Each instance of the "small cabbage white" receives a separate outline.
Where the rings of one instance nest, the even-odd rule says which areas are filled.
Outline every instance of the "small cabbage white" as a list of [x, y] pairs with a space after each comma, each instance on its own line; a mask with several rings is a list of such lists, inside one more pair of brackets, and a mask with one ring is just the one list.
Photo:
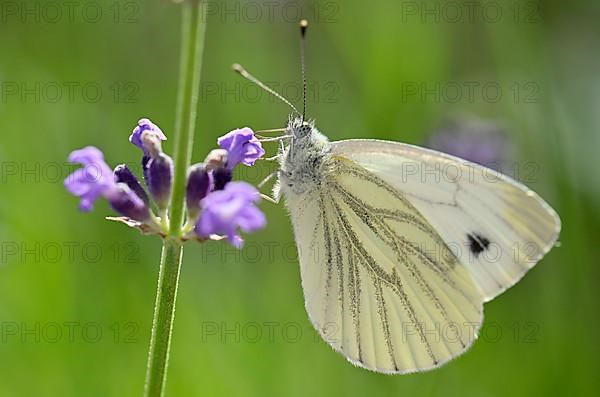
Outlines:
[[[236, 64], [235, 70], [290, 105], [299, 115], [291, 118], [284, 132], [289, 144], [280, 146], [278, 180], [274, 190], [275, 199], [283, 196], [290, 215], [299, 252], [302, 283], [309, 318], [324, 340], [355, 365], [379, 372], [399, 374], [433, 369], [466, 351], [475, 340], [483, 319], [483, 305], [516, 283], [554, 246], [561, 228], [559, 217], [549, 205], [530, 189], [506, 176], [477, 164], [436, 151], [406, 144], [379, 140], [356, 139], [331, 142], [309, 122], [301, 115], [290, 103]], [[307, 24], [303, 20], [301, 32], [304, 38]]]

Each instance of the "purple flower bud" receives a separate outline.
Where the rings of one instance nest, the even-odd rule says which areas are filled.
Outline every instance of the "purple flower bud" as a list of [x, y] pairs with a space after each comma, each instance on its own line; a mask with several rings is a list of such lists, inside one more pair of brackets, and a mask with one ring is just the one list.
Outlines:
[[169, 203], [171, 192], [173, 173], [173, 162], [170, 157], [162, 153], [157, 156], [150, 159], [147, 165], [147, 183], [151, 194], [158, 207], [161, 209], [166, 209]]
[[145, 190], [140, 183], [137, 178], [125, 164], [122, 164], [117, 166], [114, 170], [115, 182], [120, 183], [125, 183], [147, 206], [149, 203], [149, 199], [147, 194]]
[[146, 118], [143, 118], [138, 121], [137, 126], [133, 131], [129, 138], [130, 142], [142, 149], [146, 153], [142, 139], [142, 134], [146, 131], [150, 132], [156, 136], [159, 141], [167, 139], [165, 135], [159, 127]]
[[88, 212], [93, 209], [94, 202], [101, 196], [106, 197], [117, 188], [112, 171], [106, 163], [102, 152], [97, 147], [89, 146], [82, 149], [73, 151], [68, 158], [70, 162], [83, 164], [83, 168], [78, 169], [65, 179], [64, 185], [70, 193], [81, 198], [80, 205], [80, 211]]
[[214, 188], [215, 191], [219, 190], [223, 190], [228, 183], [232, 180], [232, 171], [228, 168], [224, 167], [221, 167], [213, 169], [212, 173]]
[[243, 241], [236, 231], [239, 229], [244, 232], [250, 232], [258, 230], [262, 228], [266, 225], [266, 220], [264, 215], [254, 204], [260, 200], [259, 192], [253, 186], [243, 182], [232, 182], [227, 184], [224, 190], [212, 192], [202, 201], [202, 211], [195, 228], [196, 233], [202, 238], [206, 238], [214, 234], [226, 236], [229, 242], [237, 248], [241, 248]]
[[204, 162], [209, 170], [212, 169], [224, 166], [227, 164], [227, 160], [228, 154], [227, 150], [223, 149], [213, 149], [205, 158]]
[[238, 164], [241, 163], [248, 166], [252, 166], [256, 160], [263, 156], [265, 152], [261, 145], [260, 141], [256, 138], [252, 129], [247, 127], [235, 130], [234, 130], [219, 138], [217, 142], [221, 148], [227, 150], [228, 153], [227, 168], [232, 169]]
[[141, 139], [143, 148], [145, 153], [150, 155], [150, 157], [157, 157], [162, 151], [161, 139], [155, 134], [150, 131], [144, 131], [141, 135]]
[[107, 195], [107, 198], [113, 209], [123, 215], [139, 222], [145, 222], [150, 219], [151, 215], [148, 207], [125, 183], [119, 183], [116, 188]]
[[200, 204], [201, 200], [205, 198], [210, 191], [212, 183], [211, 178], [206, 166], [203, 164], [197, 164], [190, 167], [186, 189], [186, 200], [188, 215], [189, 219], [196, 220], [200, 212], [201, 207]]

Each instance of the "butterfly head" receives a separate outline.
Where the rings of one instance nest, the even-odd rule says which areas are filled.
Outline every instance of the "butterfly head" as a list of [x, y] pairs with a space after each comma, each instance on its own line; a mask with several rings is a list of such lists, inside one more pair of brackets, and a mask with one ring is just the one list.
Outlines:
[[328, 139], [316, 129], [313, 121], [307, 121], [299, 117], [290, 117], [285, 134], [289, 138], [287, 146], [282, 143], [279, 153], [280, 167], [278, 174], [279, 180], [274, 196], [279, 197], [280, 192], [288, 197], [292, 195], [296, 196], [312, 189], [321, 182], [322, 166], [330, 151], [330, 145]]
[[307, 121], [300, 117], [290, 117], [286, 130], [286, 135], [292, 136], [292, 139], [301, 139], [309, 137], [316, 131], [314, 123], [314, 120]]

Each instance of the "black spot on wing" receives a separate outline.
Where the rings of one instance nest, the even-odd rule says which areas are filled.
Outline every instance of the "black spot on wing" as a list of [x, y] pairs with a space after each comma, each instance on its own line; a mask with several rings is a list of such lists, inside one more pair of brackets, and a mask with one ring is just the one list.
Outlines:
[[469, 247], [470, 251], [477, 257], [490, 246], [490, 240], [480, 234], [474, 232], [467, 235]]

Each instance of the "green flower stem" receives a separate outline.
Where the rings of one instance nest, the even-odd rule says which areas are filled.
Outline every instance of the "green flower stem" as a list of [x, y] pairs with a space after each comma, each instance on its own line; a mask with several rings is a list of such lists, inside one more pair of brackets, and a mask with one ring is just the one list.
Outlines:
[[178, 89], [175, 130], [175, 158], [173, 192], [171, 202], [169, 235], [177, 238], [181, 237], [181, 229], [184, 217], [185, 199], [185, 188], [188, 168], [190, 164], [195, 130], [200, 84], [200, 78], [206, 25], [202, 8], [202, 2], [198, 0], [188, 0], [183, 3], [182, 40], [182, 47], [180, 63], [180, 77]]
[[199, 93], [201, 68], [206, 24], [203, 19], [202, 2], [198, 0], [187, 0], [182, 5], [182, 36], [177, 106], [176, 111], [174, 172], [173, 191], [170, 206], [170, 221], [168, 227], [168, 232], [163, 244], [148, 360], [144, 397], [161, 397], [164, 393], [174, 318], [178, 284], [183, 254], [182, 230], [185, 208], [185, 193], [187, 170], [190, 165], [197, 111]]
[[149, 397], [159, 397], [163, 395], [166, 377], [173, 323], [175, 312], [175, 306], [180, 269], [183, 251], [183, 246], [180, 240], [167, 237], [164, 241], [161, 257], [161, 262], [154, 314], [150, 347], [149, 351], [144, 396]]

